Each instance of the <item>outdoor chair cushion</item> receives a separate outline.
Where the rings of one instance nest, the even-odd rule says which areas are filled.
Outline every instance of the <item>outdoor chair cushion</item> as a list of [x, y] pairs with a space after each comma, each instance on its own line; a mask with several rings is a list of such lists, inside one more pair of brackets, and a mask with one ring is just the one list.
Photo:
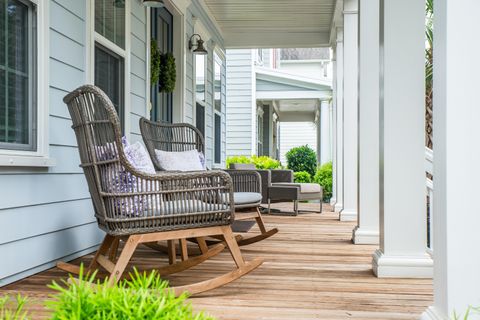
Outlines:
[[260, 202], [262, 200], [262, 196], [260, 193], [252, 192], [234, 192], [234, 204], [237, 205], [255, 204]]
[[229, 168], [231, 169], [242, 170], [255, 170], [256, 168], [255, 164], [247, 163], [232, 163]]
[[227, 208], [227, 203], [215, 203], [215, 204], [202, 201], [201, 200], [191, 199], [192, 200], [181, 201], [183, 202], [173, 201], [164, 201], [160, 203], [154, 204], [152, 210], [143, 212], [142, 216], [152, 216], [156, 216], [175, 215], [192, 212], [192, 207], [197, 209], [194, 211], [201, 212], [211, 211], [226, 210]]
[[201, 161], [201, 159], [198, 151], [195, 149], [179, 152], [172, 152], [155, 149], [155, 154], [159, 163], [164, 170], [169, 171], [194, 171], [205, 170], [205, 168]]
[[298, 186], [300, 190], [298, 191], [301, 193], [318, 193], [322, 192], [322, 189], [320, 185], [316, 183], [272, 183], [272, 186], [283, 186], [287, 187]]

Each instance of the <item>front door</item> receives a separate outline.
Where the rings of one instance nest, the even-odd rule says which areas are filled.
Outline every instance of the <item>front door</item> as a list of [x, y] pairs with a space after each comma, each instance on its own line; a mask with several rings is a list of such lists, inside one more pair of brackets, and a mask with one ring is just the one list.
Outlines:
[[[165, 8], [155, 8], [152, 12], [151, 32], [152, 38], [156, 40], [159, 50], [163, 53], [172, 52], [173, 48], [173, 15]], [[172, 123], [172, 93], [165, 93], [161, 92], [158, 83], [151, 86], [151, 100], [152, 104], [151, 113], [151, 120]]]

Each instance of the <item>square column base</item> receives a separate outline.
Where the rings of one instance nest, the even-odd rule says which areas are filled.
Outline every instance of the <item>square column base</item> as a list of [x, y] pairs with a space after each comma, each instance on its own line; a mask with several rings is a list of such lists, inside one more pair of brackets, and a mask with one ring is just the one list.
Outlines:
[[373, 255], [372, 264], [374, 274], [380, 278], [433, 278], [433, 261], [430, 255], [426, 254], [417, 256], [390, 256], [386, 255], [380, 250], [376, 250]]
[[420, 320], [448, 320], [449, 318], [441, 313], [440, 311], [433, 306], [430, 306], [425, 310], [421, 316]]
[[352, 221], [357, 221], [358, 217], [357, 212], [353, 211], [342, 210], [340, 213], [340, 221], [345, 221], [343, 222]]
[[352, 242], [355, 244], [365, 244], [372, 245], [379, 244], [379, 238], [380, 240], [379, 231], [377, 230], [369, 229], [365, 228], [361, 228], [358, 226], [353, 230], [352, 237]]

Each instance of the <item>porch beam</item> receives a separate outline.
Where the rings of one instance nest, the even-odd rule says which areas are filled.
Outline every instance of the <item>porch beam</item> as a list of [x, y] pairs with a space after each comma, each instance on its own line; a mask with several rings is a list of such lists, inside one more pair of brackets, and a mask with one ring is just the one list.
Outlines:
[[[421, 318], [425, 320], [451, 318], [455, 311], [462, 320], [469, 305], [480, 307], [480, 300], [478, 286], [480, 282], [480, 256], [478, 252], [478, 227], [480, 223], [480, 204], [478, 200], [478, 182], [480, 178], [480, 148], [474, 138], [480, 136], [478, 97], [478, 70], [480, 70], [480, 39], [478, 39], [480, 2], [469, 0], [434, 0], [434, 34], [435, 38], [434, 55], [434, 161], [433, 165], [434, 183], [434, 209], [433, 246], [435, 263], [434, 268], [434, 305], [427, 310]], [[472, 315], [468, 318], [478, 319], [478, 315]]]
[[433, 261], [426, 251], [426, 217], [425, 156], [424, 137], [425, 131], [424, 118], [425, 72], [424, 61], [425, 5], [423, 1], [413, 0], [392, 1], [388, 0], [380, 0], [380, 158], [380, 248], [373, 254], [373, 271], [379, 277], [415, 277], [422, 278], [433, 277]]
[[359, 127], [359, 180], [358, 226], [354, 229], [352, 239], [355, 244], [379, 244], [379, 238], [379, 78], [379, 0], [359, 0]]
[[280, 32], [277, 31], [269, 32], [259, 30], [248, 32], [229, 32], [224, 30], [224, 43], [226, 49], [245, 49], [249, 48], [253, 49], [258, 48], [283, 48], [328, 47], [330, 46], [329, 41], [330, 34], [327, 32]]
[[344, 85], [343, 140], [344, 144], [343, 165], [343, 178], [344, 182], [343, 187], [344, 192], [343, 199], [343, 209], [340, 213], [340, 221], [357, 221], [358, 191], [358, 87], [358, 0], [344, 0], [344, 68], [343, 72], [344, 76]]
[[335, 171], [336, 199], [334, 208], [335, 212], [340, 212], [343, 208], [343, 131], [343, 77], [344, 57], [343, 34], [343, 28], [337, 28], [336, 45], [336, 122], [336, 169]]

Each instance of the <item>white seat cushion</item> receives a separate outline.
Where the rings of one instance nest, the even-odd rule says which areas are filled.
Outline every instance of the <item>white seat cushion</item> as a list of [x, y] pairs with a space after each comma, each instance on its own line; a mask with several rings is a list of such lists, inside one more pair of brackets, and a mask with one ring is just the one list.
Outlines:
[[320, 185], [316, 183], [272, 183], [272, 186], [276, 186], [293, 187], [299, 187], [299, 192], [302, 193], [320, 193], [322, 190]]
[[234, 204], [237, 205], [255, 204], [260, 202], [263, 196], [259, 193], [251, 192], [234, 192]]

